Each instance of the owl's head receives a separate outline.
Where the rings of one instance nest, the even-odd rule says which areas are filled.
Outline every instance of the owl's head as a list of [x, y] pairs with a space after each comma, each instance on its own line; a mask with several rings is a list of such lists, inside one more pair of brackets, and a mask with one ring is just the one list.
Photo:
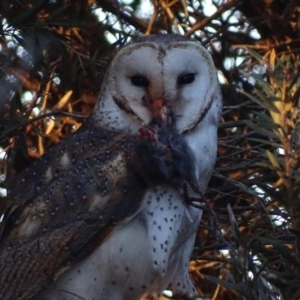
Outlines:
[[113, 59], [107, 73], [100, 95], [100, 100], [96, 107], [93, 117], [99, 124], [117, 129], [129, 128], [133, 132], [142, 126], [148, 125], [158, 114], [165, 121], [166, 112], [172, 114], [176, 120], [176, 127], [179, 132], [187, 132], [195, 128], [206, 116], [216, 98], [220, 101], [220, 95], [216, 70], [210, 54], [198, 43], [179, 35], [166, 35], [162, 34], [139, 37], [130, 44], [121, 49]]

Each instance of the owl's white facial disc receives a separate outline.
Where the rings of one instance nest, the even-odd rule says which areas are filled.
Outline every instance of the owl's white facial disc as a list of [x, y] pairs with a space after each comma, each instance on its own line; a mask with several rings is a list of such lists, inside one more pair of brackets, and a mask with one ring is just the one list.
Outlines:
[[201, 46], [194, 42], [178, 42], [171, 45], [167, 50], [163, 61], [164, 67], [164, 97], [172, 106], [176, 116], [177, 128], [181, 132], [191, 129], [194, 126], [204, 117], [210, 107], [213, 100], [213, 96], [218, 87], [217, 76], [213, 62], [209, 53]]
[[141, 125], [148, 124], [153, 119], [154, 103], [157, 99], [163, 99], [166, 106], [172, 110], [176, 118], [176, 125], [179, 132], [188, 131], [197, 125], [205, 115], [209, 109], [213, 100], [213, 96], [217, 91], [218, 87], [216, 71], [210, 55], [205, 49], [196, 42], [188, 41], [178, 41], [170, 43], [162, 43], [146, 42], [134, 43], [122, 49], [116, 56], [111, 65], [109, 76], [109, 85], [113, 98], [120, 108], [140, 120]]

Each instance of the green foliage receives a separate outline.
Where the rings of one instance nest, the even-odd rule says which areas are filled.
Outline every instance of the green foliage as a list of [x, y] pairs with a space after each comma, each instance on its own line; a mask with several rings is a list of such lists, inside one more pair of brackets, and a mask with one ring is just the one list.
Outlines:
[[[246, 181], [252, 180], [252, 186], [260, 187], [261, 195], [257, 195], [258, 203], [253, 202], [249, 209], [247, 214], [239, 213], [234, 214], [229, 206], [228, 214], [230, 222], [230, 229], [224, 237], [224, 243], [229, 251], [229, 256], [226, 260], [230, 266], [226, 273], [228, 281], [206, 275], [206, 278], [229, 289], [236, 290], [243, 299], [298, 299], [300, 294], [299, 281], [299, 212], [300, 203], [299, 198], [299, 95], [300, 88], [299, 71], [299, 58], [284, 54], [277, 54], [274, 49], [263, 58], [253, 50], [249, 51], [249, 59], [253, 61], [251, 71], [241, 68], [241, 72], [247, 80], [255, 83], [251, 92], [241, 91], [245, 95], [259, 105], [251, 109], [251, 114], [245, 123], [256, 137], [247, 139], [251, 145], [259, 143], [259, 147], [256, 147], [258, 157], [250, 165], [253, 171]], [[236, 243], [233, 247], [228, 241], [229, 236]], [[246, 231], [247, 235], [242, 234]], [[254, 213], [258, 211], [259, 215]]]

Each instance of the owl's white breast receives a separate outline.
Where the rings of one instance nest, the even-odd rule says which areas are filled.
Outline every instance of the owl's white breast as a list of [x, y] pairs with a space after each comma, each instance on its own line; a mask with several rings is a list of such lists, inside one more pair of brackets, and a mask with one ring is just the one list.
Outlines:
[[174, 278], [181, 283], [187, 280], [186, 287], [192, 287], [187, 277], [187, 266], [191, 249], [185, 254], [185, 244], [191, 240], [190, 244], [193, 245], [195, 231], [198, 225], [201, 215], [201, 210], [186, 206], [178, 192], [166, 186], [148, 190], [143, 200], [143, 208], [131, 221], [120, 227], [90, 256], [82, 262], [74, 266], [58, 280], [52, 292], [47, 291], [38, 295], [34, 300], [63, 300], [76, 299], [73, 295], [77, 295], [87, 300], [97, 299], [122, 300], [137, 300], [146, 292], [159, 292], [167, 287]]

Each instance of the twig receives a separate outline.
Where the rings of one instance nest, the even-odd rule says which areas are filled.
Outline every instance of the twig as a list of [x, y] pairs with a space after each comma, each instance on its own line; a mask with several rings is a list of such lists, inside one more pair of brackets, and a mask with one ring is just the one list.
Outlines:
[[224, 160], [231, 158], [234, 156], [236, 156], [238, 154], [246, 153], [248, 152], [252, 154], [255, 153], [255, 154], [259, 154], [259, 151], [253, 151], [256, 149], [261, 149], [261, 148], [263, 144], [259, 144], [259, 145], [254, 146], [250, 148], [237, 148], [241, 150], [239, 150], [235, 152], [233, 152], [228, 155], [221, 156], [217, 158], [217, 161]]
[[39, 120], [44, 118], [53, 116], [58, 115], [67, 116], [76, 118], [87, 119], [88, 117], [83, 115], [66, 112], [58, 111], [55, 111], [47, 113], [44, 114], [31, 119], [23, 123], [17, 125], [11, 128], [3, 133], [0, 138], [0, 141], [4, 141], [3, 140], [7, 135], [20, 128], [28, 125]]
[[238, 110], [245, 106], [249, 104], [253, 104], [253, 100], [250, 100], [246, 101], [238, 105], [230, 106], [224, 106], [223, 109], [226, 110], [224, 109], [229, 110], [236, 110], [234, 109]]
[[246, 126], [247, 124], [246, 125], [247, 120], [239, 120], [237, 121], [230, 121], [222, 123], [219, 124], [219, 128], [221, 129], [228, 128], [232, 128], [240, 126]]
[[[231, 136], [221, 138], [227, 141], [226, 142], [226, 143], [230, 143], [229, 144], [235, 141], [238, 141], [243, 140], [248, 137], [253, 135], [258, 134], [254, 131], [250, 131], [252, 132], [249, 132], [245, 134], [240, 135], [232, 138]], [[229, 147], [231, 145], [221, 144], [222, 146], [226, 146], [225, 145]]]
[[256, 105], [253, 100], [250, 100], [243, 102], [237, 105], [231, 105], [225, 106], [224, 104], [223, 108], [222, 117], [225, 113], [226, 114], [233, 111], [234, 110], [238, 110], [238, 112], [242, 108], [246, 106], [255, 104], [258, 108], [261, 106], [257, 105]]
[[[222, 173], [226, 172], [230, 172], [238, 170], [249, 170], [254, 167], [256, 167], [252, 164], [255, 162], [247, 160], [247, 162], [245, 163], [240, 164], [228, 167], [223, 167], [215, 168], [215, 171], [218, 172], [222, 172]], [[257, 166], [256, 166], [257, 168], [259, 167]]]
[[[117, 6], [117, 1], [105, 0], [101, 0], [103, 1], [98, 1], [98, 5], [105, 11], [109, 12], [115, 15], [120, 19], [135, 27], [135, 28], [144, 32], [146, 30], [148, 26], [148, 22], [145, 21], [134, 16], [130, 15], [123, 10], [118, 4]], [[161, 28], [153, 26], [152, 29], [152, 33], [159, 33], [161, 29]]]
[[218, 19], [222, 13], [230, 9], [236, 5], [240, 0], [233, 0], [229, 2], [228, 2], [220, 7], [216, 12], [209, 17], [195, 24], [189, 31], [185, 33], [185, 36], [189, 37], [190, 36], [196, 31], [206, 26], [212, 21]]
[[147, 31], [146, 29], [145, 35], [147, 35], [151, 33], [152, 29], [152, 27], [157, 17], [159, 8], [156, 6], [155, 5], [154, 11], [148, 24]]
[[218, 178], [222, 179], [226, 181], [239, 189], [240, 189], [252, 195], [257, 196], [257, 195], [252, 188], [250, 188], [244, 184], [233, 179], [225, 176], [217, 172], [215, 172], [212, 174]]

